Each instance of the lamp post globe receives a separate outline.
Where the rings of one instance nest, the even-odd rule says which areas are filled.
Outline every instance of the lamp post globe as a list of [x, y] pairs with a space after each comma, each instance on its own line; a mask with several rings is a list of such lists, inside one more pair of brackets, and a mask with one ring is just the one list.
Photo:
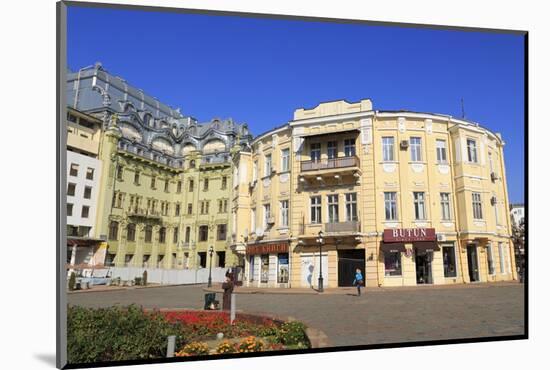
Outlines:
[[318, 291], [323, 293], [324, 289], [323, 285], [322, 266], [322, 246], [324, 241], [323, 237], [323, 233], [321, 229], [318, 234], [318, 240], [317, 240], [319, 244], [319, 270], [318, 287]]
[[212, 285], [212, 273], [211, 275], [212, 269], [212, 258], [214, 250], [213, 246], [210, 246], [208, 251], [209, 251], [210, 260], [209, 269], [208, 285], [206, 286], [211, 287]]

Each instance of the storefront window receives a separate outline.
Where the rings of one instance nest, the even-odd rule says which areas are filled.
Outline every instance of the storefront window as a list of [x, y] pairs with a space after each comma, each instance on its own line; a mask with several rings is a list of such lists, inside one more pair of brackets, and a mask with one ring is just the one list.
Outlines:
[[442, 251], [443, 249], [444, 276], [447, 277], [456, 277], [457, 275], [456, 262], [455, 251], [455, 247], [453, 246], [443, 246]]
[[266, 283], [268, 282], [269, 272], [269, 255], [261, 255], [261, 281], [262, 283]]
[[282, 254], [278, 254], [278, 283], [288, 283], [289, 277], [289, 257], [288, 253], [280, 253]]
[[249, 281], [252, 282], [254, 281], [254, 272], [255, 274], [254, 267], [254, 262], [255, 256], [253, 255], [252, 254], [249, 258], [249, 266], [250, 264], [249, 271]]
[[401, 257], [401, 252], [393, 252], [384, 252], [385, 272], [385, 276], [402, 276]]
[[487, 247], [487, 257], [488, 273], [489, 275], [493, 275], [495, 274], [494, 261], [493, 256], [493, 252], [491, 244], [488, 244]]

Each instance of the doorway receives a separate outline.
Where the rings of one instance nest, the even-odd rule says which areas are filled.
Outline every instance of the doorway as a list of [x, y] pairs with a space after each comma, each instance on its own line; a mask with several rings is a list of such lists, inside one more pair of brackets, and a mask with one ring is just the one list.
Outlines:
[[423, 251], [416, 249], [415, 250], [416, 278], [416, 284], [433, 284], [432, 267], [433, 255], [433, 251]]
[[365, 249], [354, 249], [352, 250], [338, 250], [338, 287], [346, 287], [353, 286], [353, 281], [355, 278], [355, 272], [357, 268], [361, 269], [362, 275], [365, 280]]
[[468, 245], [467, 246], [467, 252], [468, 266], [470, 282], [475, 282], [479, 281], [479, 274], [477, 254], [477, 246], [474, 244], [470, 244]]

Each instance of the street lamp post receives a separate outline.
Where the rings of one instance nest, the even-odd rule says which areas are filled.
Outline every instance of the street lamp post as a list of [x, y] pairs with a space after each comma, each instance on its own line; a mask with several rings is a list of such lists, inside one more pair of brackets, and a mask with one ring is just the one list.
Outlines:
[[323, 287], [322, 266], [322, 253], [323, 237], [323, 233], [321, 229], [318, 234], [319, 236], [318, 240], [317, 240], [319, 244], [319, 272], [318, 285], [318, 289], [319, 293], [324, 291]]
[[214, 250], [213, 246], [210, 246], [209, 249], [210, 262], [209, 269], [208, 286], [209, 287], [213, 286], [212, 285], [212, 277], [211, 273], [212, 269], [212, 258]]

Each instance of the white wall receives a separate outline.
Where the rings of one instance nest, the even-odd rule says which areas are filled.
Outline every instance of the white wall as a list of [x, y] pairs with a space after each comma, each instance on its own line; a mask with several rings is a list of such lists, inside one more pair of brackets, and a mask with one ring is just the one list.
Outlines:
[[[208, 283], [209, 269], [162, 269], [154, 268], [132, 267], [110, 267], [109, 270], [111, 273], [111, 278], [119, 277], [123, 280], [132, 280], [136, 277], [143, 277], [143, 270], [147, 270], [147, 279], [149, 283], [153, 283], [166, 285], [179, 284], [185, 284]], [[212, 268], [212, 283], [221, 283], [225, 281], [226, 268]]]
[[[67, 188], [69, 183], [76, 183], [75, 196], [67, 196], [67, 203], [73, 204], [72, 216], [67, 216], [67, 225], [82, 226], [86, 226], [91, 227], [90, 237], [94, 237], [97, 204], [99, 192], [99, 181], [101, 174], [101, 161], [97, 159], [77, 153], [71, 151], [67, 151]], [[70, 168], [73, 163], [79, 165], [77, 177], [70, 176]], [[81, 218], [82, 205], [90, 206], [88, 218]], [[94, 168], [93, 180], [86, 180], [87, 167]], [[92, 188], [90, 199], [84, 199], [84, 191], [86, 185]]]

